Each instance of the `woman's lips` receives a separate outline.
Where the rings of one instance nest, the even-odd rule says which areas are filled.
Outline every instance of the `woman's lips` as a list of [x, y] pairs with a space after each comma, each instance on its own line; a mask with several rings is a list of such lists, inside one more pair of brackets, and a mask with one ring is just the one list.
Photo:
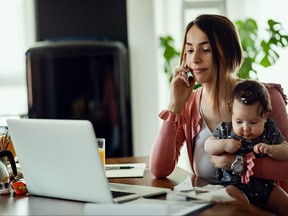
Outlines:
[[207, 69], [205, 68], [194, 68], [193, 71], [193, 73], [201, 73], [205, 71]]

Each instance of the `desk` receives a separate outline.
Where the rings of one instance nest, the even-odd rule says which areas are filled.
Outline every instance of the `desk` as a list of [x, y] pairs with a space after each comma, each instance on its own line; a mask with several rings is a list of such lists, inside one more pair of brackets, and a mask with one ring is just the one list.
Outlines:
[[[25, 196], [19, 195], [14, 197], [9, 195], [0, 195], [0, 215], [83, 215], [85, 203], [80, 202], [63, 200], [32, 196]], [[129, 178], [109, 179], [109, 182], [116, 183], [122, 183], [149, 186], [172, 188], [184, 180], [189, 176], [193, 178], [189, 172], [177, 167], [169, 177], [164, 179], [157, 179], [152, 176], [149, 171], [146, 171], [143, 178]], [[243, 203], [239, 201], [228, 203], [217, 203], [212, 207], [203, 211], [198, 214], [199, 216], [212, 215], [231, 215], [235, 216], [239, 215], [259, 215], [264, 216], [269, 214], [259, 209], [247, 204]], [[149, 164], [148, 157], [127, 157], [125, 158], [119, 158], [107, 159], [107, 164], [112, 163], [130, 163], [145, 162]], [[193, 180], [197, 186], [203, 186], [207, 183], [199, 178]]]
[[[145, 171], [144, 178], [137, 178], [125, 179], [124, 182], [128, 184], [132, 184], [148, 186], [161, 187], [173, 189], [173, 187], [183, 181], [190, 175], [193, 180], [193, 185], [198, 186], [204, 186], [208, 183], [203, 179], [192, 176], [192, 174], [178, 167], [176, 167], [172, 174], [166, 178], [162, 179], [157, 179], [153, 177], [149, 171]], [[210, 208], [201, 212], [196, 216], [212, 216], [219, 215], [223, 216], [226, 215], [241, 216], [245, 215], [246, 216], [251, 215], [271, 216], [272, 214], [261, 210], [253, 206], [246, 203], [241, 202], [240, 199], [232, 202], [226, 203], [218, 203]], [[108, 163], [129, 163], [146, 162], [149, 166], [149, 157], [128, 157], [126, 158], [116, 158], [107, 160]], [[123, 179], [110, 179], [109, 182], [118, 183], [123, 183]]]

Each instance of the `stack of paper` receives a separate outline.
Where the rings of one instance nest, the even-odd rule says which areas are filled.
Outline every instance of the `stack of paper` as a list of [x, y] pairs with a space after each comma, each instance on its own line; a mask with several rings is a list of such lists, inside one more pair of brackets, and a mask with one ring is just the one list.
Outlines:
[[106, 164], [105, 166], [105, 170], [107, 178], [119, 178], [138, 177], [143, 177], [146, 167], [146, 163], [128, 163], [124, 164]]

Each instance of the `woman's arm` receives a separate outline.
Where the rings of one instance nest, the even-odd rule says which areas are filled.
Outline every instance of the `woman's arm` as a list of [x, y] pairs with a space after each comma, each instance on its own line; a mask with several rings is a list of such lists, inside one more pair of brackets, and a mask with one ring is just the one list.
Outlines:
[[265, 158], [256, 158], [254, 161], [254, 167], [252, 168], [253, 174], [253, 176], [266, 179], [281, 180], [288, 180], [288, 171], [287, 173], [288, 165], [288, 160], [280, 161], [282, 160], [277, 160], [267, 157]]
[[165, 110], [165, 111], [161, 112], [160, 117], [164, 120], [162, 125], [158, 136], [153, 146], [150, 157], [150, 170], [151, 174], [157, 178], [164, 178], [171, 174], [177, 164], [180, 153], [180, 150], [183, 145], [185, 137], [182, 124], [186, 123], [182, 115], [173, 113]]
[[164, 121], [161, 128], [160, 127], [160, 132], [153, 147], [150, 157], [150, 170], [153, 175], [158, 178], [166, 177], [171, 174], [177, 164], [180, 153], [180, 150], [184, 143], [185, 137], [183, 126], [186, 123], [184, 115], [182, 114], [187, 103], [192, 93], [195, 82], [194, 78], [190, 84], [186, 75], [183, 71], [185, 70], [185, 60], [179, 67], [175, 69], [173, 79], [171, 83], [170, 101], [167, 109], [160, 114], [160, 118]]

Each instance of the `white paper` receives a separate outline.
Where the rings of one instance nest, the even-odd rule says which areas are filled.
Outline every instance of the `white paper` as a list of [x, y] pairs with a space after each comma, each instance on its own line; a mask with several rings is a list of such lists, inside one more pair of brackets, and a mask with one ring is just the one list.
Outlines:
[[130, 166], [135, 168], [127, 169], [108, 170], [105, 170], [105, 171], [107, 178], [118, 178], [137, 177], [143, 177], [146, 167], [146, 163], [127, 163], [125, 164], [106, 164], [105, 167], [111, 167]]
[[215, 185], [209, 184], [205, 186], [201, 187], [197, 187], [192, 185], [191, 177], [189, 176], [182, 182], [176, 186], [174, 188], [174, 198], [180, 199], [189, 198], [193, 198], [205, 201], [212, 201], [223, 202], [232, 201], [236, 199], [231, 196], [230, 196], [223, 185]]
[[198, 194], [194, 195], [194, 199], [195, 198], [208, 201], [223, 202], [227, 202], [236, 200], [235, 199], [235, 198], [229, 195], [225, 187], [214, 191], [210, 191], [210, 192]]
[[192, 184], [192, 181], [190, 176], [189, 175], [186, 179], [179, 184], [174, 187], [174, 190], [177, 191], [186, 191], [193, 190], [194, 188]]

